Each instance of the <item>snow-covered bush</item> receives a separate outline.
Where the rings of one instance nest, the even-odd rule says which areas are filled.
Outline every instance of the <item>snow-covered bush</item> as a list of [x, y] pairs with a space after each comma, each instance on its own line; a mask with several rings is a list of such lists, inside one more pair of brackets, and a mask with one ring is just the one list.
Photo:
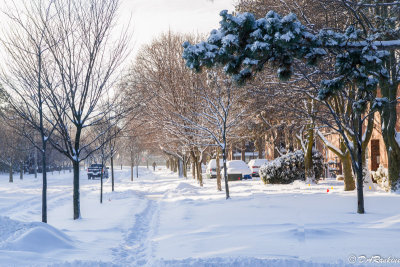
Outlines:
[[380, 187], [386, 191], [389, 191], [390, 189], [388, 175], [388, 171], [386, 168], [385, 169], [381, 163], [379, 167], [376, 172], [371, 172], [372, 176], [372, 177]]
[[[292, 153], [288, 153], [274, 160], [269, 162], [261, 167], [259, 171], [261, 178], [265, 184], [286, 184], [291, 183], [296, 180], [305, 180], [304, 153], [300, 150], [299, 150]], [[322, 156], [318, 151], [313, 151], [313, 162], [315, 177], [316, 182], [322, 177], [323, 173], [323, 161]]]
[[313, 162], [313, 168], [315, 177], [315, 181], [317, 181], [323, 177], [324, 173], [324, 160], [322, 154], [315, 150], [313, 150], [312, 160]]

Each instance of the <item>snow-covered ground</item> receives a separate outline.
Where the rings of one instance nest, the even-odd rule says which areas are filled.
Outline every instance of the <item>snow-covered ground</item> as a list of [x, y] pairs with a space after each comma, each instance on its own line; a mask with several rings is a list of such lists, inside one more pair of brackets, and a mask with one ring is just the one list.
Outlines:
[[[367, 214], [361, 215], [356, 213], [356, 192], [343, 192], [343, 183], [332, 180], [324, 181], [317, 185], [309, 185], [299, 181], [289, 185], [265, 185], [258, 179], [247, 181], [230, 182], [231, 199], [225, 200], [225, 192], [217, 192], [215, 179], [206, 181], [202, 189], [191, 179], [179, 179], [163, 167], [154, 172], [140, 166], [140, 177], [131, 183], [129, 169], [116, 170], [115, 192], [111, 193], [110, 179], [105, 182], [104, 204], [99, 203], [99, 180], [88, 180], [83, 173], [81, 180], [81, 207], [82, 219], [73, 221], [72, 216], [72, 173], [50, 173], [48, 189], [48, 225], [41, 223], [41, 180], [27, 174], [21, 182], [16, 174], [13, 184], [9, 184], [7, 174], [0, 175], [0, 266], [229, 266], [351, 266], [349, 256], [374, 256], [400, 258], [400, 195], [366, 189], [365, 205]], [[389, 266], [389, 264], [374, 264], [378, 266]], [[374, 266], [367, 262], [365, 266]]]

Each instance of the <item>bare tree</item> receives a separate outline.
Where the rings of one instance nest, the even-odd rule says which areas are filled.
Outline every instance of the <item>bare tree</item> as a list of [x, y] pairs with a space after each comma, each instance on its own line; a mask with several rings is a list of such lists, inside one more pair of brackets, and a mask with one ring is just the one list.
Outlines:
[[[127, 44], [130, 36], [124, 30], [119, 37], [112, 34], [119, 5], [119, 0], [70, 0], [66, 1], [54, 0], [54, 18], [46, 29], [45, 39], [48, 46], [53, 64], [53, 71], [58, 83], [53, 83], [50, 77], [50, 73], [45, 74], [45, 84], [50, 89], [47, 104], [52, 115], [56, 120], [55, 128], [58, 138], [49, 139], [52, 145], [72, 161], [74, 171], [73, 186], [73, 219], [80, 219], [79, 180], [79, 164], [102, 146], [92, 147], [107, 131], [93, 138], [89, 138], [85, 133], [88, 129], [100, 123], [105, 118], [111, 114], [115, 106], [115, 101], [107, 102], [107, 105], [99, 105], [103, 97], [109, 97], [116, 80], [116, 71], [127, 55]], [[109, 125], [110, 130], [115, 125]], [[116, 117], [121, 114], [111, 115]]]
[[189, 129], [198, 134], [196, 135], [202, 139], [204, 144], [206, 139], [211, 147], [215, 143], [222, 152], [223, 166], [222, 166], [224, 175], [226, 199], [230, 198], [228, 180], [227, 167], [226, 163], [227, 159], [227, 148], [228, 138], [231, 137], [234, 128], [240, 126], [240, 122], [246, 111], [244, 106], [239, 105], [240, 101], [245, 95], [244, 91], [240, 88], [234, 85], [230, 78], [217, 71], [209, 71], [207, 85], [198, 89], [196, 93], [200, 96], [201, 100], [198, 105], [198, 109], [192, 114], [201, 119], [198, 121], [193, 121], [191, 118], [182, 116], [182, 118], [185, 123], [182, 127]]
[[[7, 102], [14, 112], [12, 113], [23, 120], [24, 124], [14, 124], [19, 133], [25, 137], [40, 151], [42, 158], [43, 179], [42, 194], [42, 222], [47, 222], [47, 188], [46, 159], [47, 143], [54, 129], [50, 121], [48, 110], [45, 105], [47, 94], [47, 89], [43, 81], [43, 73], [48, 72], [49, 46], [45, 39], [46, 31], [49, 26], [51, 18], [50, 12], [52, 5], [52, 1], [34, 0], [36, 1], [23, 1], [18, 8], [14, 1], [5, 13], [9, 23], [4, 35], [2, 42], [7, 54], [6, 60], [6, 64], [1, 73], [1, 80], [7, 92], [6, 97]], [[20, 126], [27, 126], [35, 131], [28, 131]], [[37, 132], [40, 136], [40, 142], [38, 143], [35, 137]], [[47, 79], [52, 80], [51, 75]]]
[[[19, 166], [20, 174], [20, 179], [23, 179], [24, 165], [25, 162], [28, 157], [28, 154], [31, 147], [27, 139], [20, 135], [18, 130], [9, 123], [10, 122], [6, 123], [3, 119], [0, 122], [2, 123], [2, 127], [0, 129], [0, 162], [9, 167], [9, 182], [12, 183], [14, 182], [14, 173]], [[3, 108], [2, 112], [3, 114], [4, 110]], [[21, 120], [18, 121], [21, 123]]]
[[[114, 121], [110, 120], [110, 117], [108, 117], [100, 123], [93, 127], [92, 127], [90, 135], [91, 135], [91, 139], [95, 139], [97, 141], [93, 145], [93, 150], [96, 151], [93, 155], [98, 159], [103, 169], [106, 168], [106, 161], [111, 160], [114, 155], [115, 144], [115, 140], [120, 132], [120, 129], [114, 127], [110, 128], [110, 125], [115, 125]], [[103, 203], [103, 186], [104, 170], [102, 170], [100, 177], [100, 203]], [[114, 183], [112, 183], [112, 191], [114, 191]], [[111, 145], [114, 148], [110, 149]]]
[[158, 146], [159, 150], [170, 157], [173, 169], [177, 171], [179, 177], [187, 177], [187, 165], [190, 158], [193, 162], [193, 166], [200, 166], [192, 169], [193, 174], [194, 169], [198, 170], [196, 176], [202, 186], [201, 178], [201, 163], [202, 155], [200, 145], [195, 134], [189, 128], [181, 127], [186, 122], [182, 121], [182, 116], [196, 120], [193, 112], [197, 107], [200, 100], [198, 95], [196, 95], [196, 88], [201, 86], [202, 82], [200, 76], [195, 74], [185, 67], [185, 63], [181, 57], [182, 49], [182, 42], [188, 38], [195, 40], [194, 36], [187, 36], [171, 32], [168, 32], [159, 36], [149, 44], [142, 47], [130, 71], [129, 78], [129, 87], [132, 91], [141, 93], [141, 97], [145, 106], [142, 112], [142, 120], [147, 131], [152, 133], [147, 136], [152, 139]]

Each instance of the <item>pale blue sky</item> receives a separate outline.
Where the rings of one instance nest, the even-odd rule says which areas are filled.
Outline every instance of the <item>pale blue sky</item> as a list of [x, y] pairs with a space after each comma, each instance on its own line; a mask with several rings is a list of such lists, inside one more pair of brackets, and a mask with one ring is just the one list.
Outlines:
[[216, 0], [212, 1], [208, 0], [121, 0], [121, 22], [128, 19], [132, 14], [132, 19], [131, 23], [134, 32], [133, 37], [135, 45], [134, 48], [134, 53], [142, 44], [152, 42], [150, 41], [162, 32], [166, 32], [169, 29], [176, 32], [193, 33], [209, 33], [213, 28], [218, 28], [220, 19], [219, 12], [224, 9], [233, 10], [233, 5], [236, 0]]

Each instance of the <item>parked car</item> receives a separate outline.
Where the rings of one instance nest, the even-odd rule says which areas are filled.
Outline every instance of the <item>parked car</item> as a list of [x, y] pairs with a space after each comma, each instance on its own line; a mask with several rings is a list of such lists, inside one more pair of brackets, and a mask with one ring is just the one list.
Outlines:
[[[207, 165], [206, 172], [207, 179], [208, 178], [215, 178], [217, 177], [217, 173], [216, 168], [217, 168], [216, 163], [217, 163], [216, 159], [211, 159]], [[221, 159], [219, 160], [220, 164], [220, 169], [224, 168], [223, 167], [223, 160]]]
[[[227, 161], [227, 172], [228, 180], [231, 181], [235, 181], [239, 180], [250, 179], [252, 178], [252, 174], [250, 169], [246, 163], [244, 161], [240, 160], [234, 160], [230, 161]], [[223, 175], [223, 168], [221, 171]]]
[[108, 170], [109, 168], [104, 166], [101, 164], [91, 164], [90, 167], [88, 167], [87, 171], [88, 175], [88, 179], [94, 179], [95, 177], [100, 178], [102, 173], [103, 173], [103, 178], [108, 178]]
[[254, 160], [250, 160], [250, 162], [248, 164], [249, 168], [250, 167], [252, 174], [253, 177], [257, 176], [258, 178], [259, 176], [259, 168], [263, 165], [269, 162], [268, 161], [267, 159], [252, 159]]

